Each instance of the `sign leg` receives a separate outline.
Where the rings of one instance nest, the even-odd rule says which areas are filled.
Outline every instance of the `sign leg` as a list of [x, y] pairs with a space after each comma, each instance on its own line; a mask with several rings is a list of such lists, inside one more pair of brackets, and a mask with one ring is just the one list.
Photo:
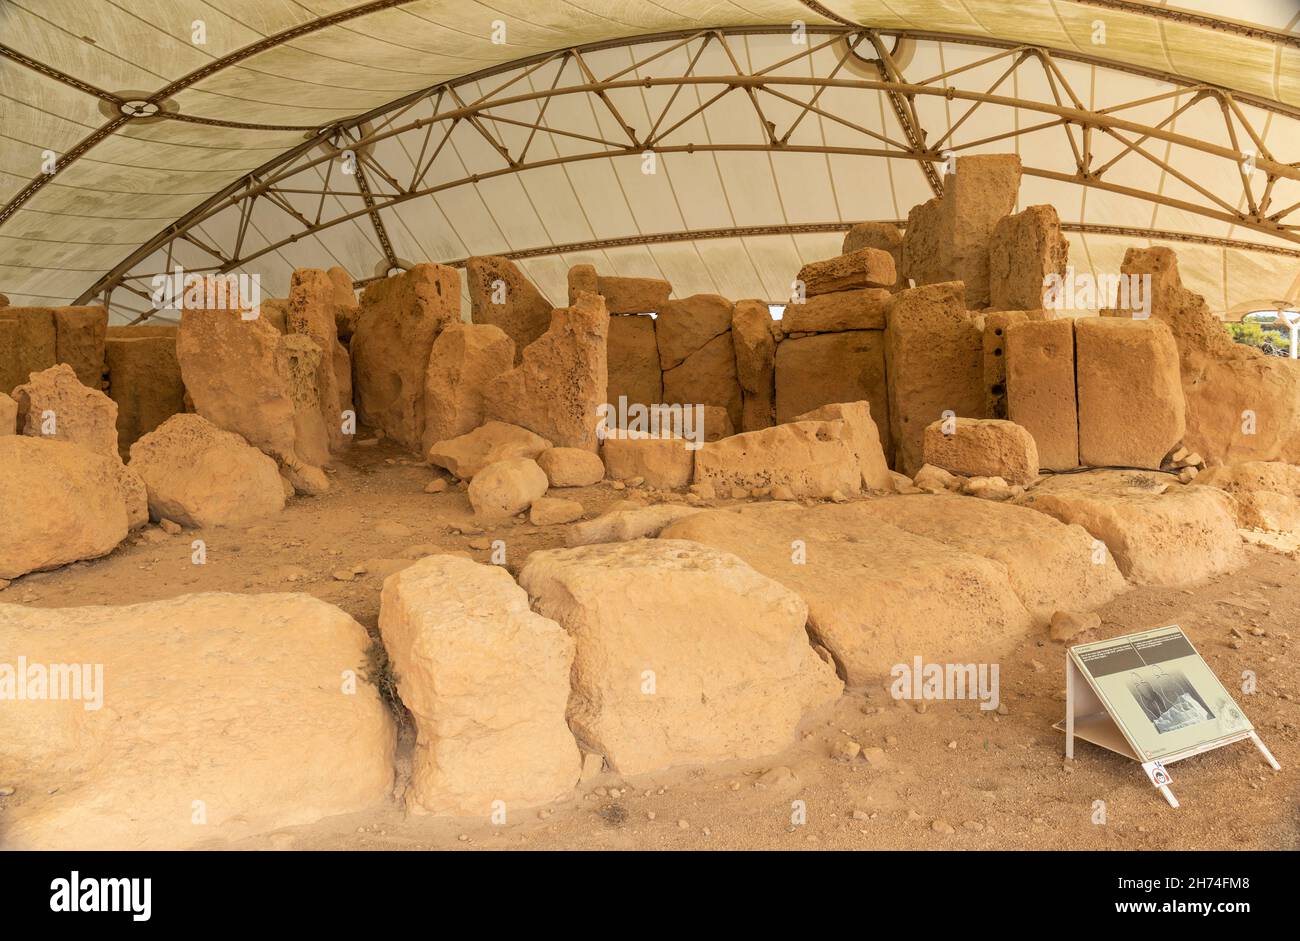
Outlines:
[[1073, 760], [1074, 752], [1074, 723], [1075, 719], [1074, 700], [1074, 676], [1075, 668], [1072, 660], [1067, 650], [1065, 668], [1066, 692], [1065, 752], [1066, 760]]
[[1252, 731], [1250, 734], [1250, 738], [1262, 754], [1273, 770], [1281, 770], [1280, 765], [1262, 741], [1256, 732]]
[[1158, 788], [1171, 807], [1177, 809], [1180, 805], [1178, 801], [1171, 791], [1168, 785], [1162, 785]]

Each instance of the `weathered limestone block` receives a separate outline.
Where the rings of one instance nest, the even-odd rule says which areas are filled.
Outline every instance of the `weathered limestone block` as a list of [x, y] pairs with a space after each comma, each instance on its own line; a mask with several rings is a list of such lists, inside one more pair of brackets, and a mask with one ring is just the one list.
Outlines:
[[27, 380], [27, 375], [23, 373], [19, 357], [19, 325], [16, 317], [12, 315], [12, 308], [0, 308], [0, 391], [9, 394], [18, 385]]
[[17, 434], [18, 403], [5, 392], [0, 392], [0, 435], [12, 435]]
[[[944, 176], [944, 194], [910, 211], [903, 244], [904, 274], [920, 285], [959, 280], [965, 283], [966, 302], [972, 310], [990, 307], [989, 249], [995, 225], [1014, 208], [1021, 174], [1020, 157], [1012, 154], [962, 156], [956, 159], [956, 172]], [[1034, 303], [1024, 309], [1038, 308], [1042, 303]]]
[[[943, 501], [959, 514], [963, 505], [993, 506], [985, 501], [945, 496], [933, 497], [917, 495], [905, 498], [829, 504], [807, 508], [785, 501], [696, 513], [665, 528], [660, 537], [667, 540], [693, 540], [736, 555], [801, 596], [809, 608], [808, 628], [814, 641], [829, 650], [849, 687], [861, 687], [885, 680], [895, 664], [911, 664], [916, 655], [928, 662], [996, 662], [1026, 638], [1034, 620], [1009, 581], [1007, 566], [971, 551], [906, 531], [881, 519], [873, 510], [875, 504], [907, 504], [927, 500]], [[986, 540], [997, 531], [986, 524]], [[805, 548], [803, 554], [791, 551], [797, 543]]]
[[326, 433], [330, 451], [340, 451], [350, 443], [350, 436], [344, 435], [342, 411], [350, 407], [350, 395], [345, 399], [340, 385], [336, 361], [338, 343], [336, 285], [327, 272], [319, 269], [298, 269], [293, 272], [286, 312], [287, 332], [309, 337], [321, 353], [312, 378], [322, 423]]
[[583, 291], [600, 294], [604, 297], [606, 308], [611, 315], [636, 314], [658, 312], [667, 301], [672, 290], [671, 284], [664, 280], [649, 278], [609, 276], [597, 275], [594, 266], [585, 264], [572, 267], [568, 275], [569, 303], [573, 307]]
[[889, 290], [877, 288], [861, 289], [835, 292], [809, 297], [802, 303], [792, 303], [786, 306], [782, 320], [782, 329], [787, 334], [807, 332], [816, 333], [856, 330], [883, 330], [885, 326], [885, 308], [891, 295]]
[[891, 223], [877, 222], [865, 222], [856, 224], [849, 229], [845, 236], [842, 247], [842, 253], [848, 255], [864, 248], [872, 248], [884, 251], [890, 254], [894, 261], [899, 278], [889, 290], [896, 292], [908, 286], [901, 276], [902, 270], [902, 253], [903, 233], [899, 228]]
[[[375, 810], [385, 805], [393, 784], [394, 722], [373, 684], [366, 682], [368, 637], [363, 627], [340, 609], [304, 594], [240, 594], [204, 593], [121, 607], [91, 606], [48, 609], [0, 604], [0, 649], [23, 651], [31, 663], [95, 664], [92, 682], [105, 708], [89, 708], [83, 684], [83, 700], [39, 700], [0, 710], [0, 775], [23, 797], [9, 803], [0, 843], [5, 849], [163, 850], [216, 845], [341, 814]], [[202, 799], [206, 824], [194, 825], [194, 801]], [[343, 689], [347, 674], [357, 675], [354, 692]]]
[[1007, 417], [1024, 428], [1034, 437], [1041, 467], [1052, 470], [1069, 470], [1079, 465], [1078, 415], [1075, 382], [1074, 321], [1068, 318], [1057, 320], [1027, 321], [1007, 327], [1004, 341], [1007, 376]]
[[336, 320], [336, 330], [340, 341], [347, 342], [354, 333], [359, 309], [359, 305], [351, 276], [343, 267], [335, 266], [325, 271], [333, 286], [333, 297]]
[[1108, 470], [1049, 477], [1016, 501], [1070, 524], [1079, 524], [1104, 543], [1123, 575], [1134, 584], [1175, 586], [1193, 583], [1238, 567], [1245, 560], [1230, 497], [1214, 487], [1171, 485], [1163, 475]]
[[1300, 364], [1290, 359], [1263, 355], [1261, 351], [1230, 341], [1223, 324], [1210, 310], [1203, 297], [1182, 286], [1175, 253], [1168, 248], [1128, 249], [1121, 270], [1125, 276], [1150, 276], [1150, 316], [1169, 324], [1178, 346], [1186, 411], [1187, 432], [1183, 444], [1201, 454], [1210, 466], [1248, 461], [1278, 461], [1300, 464]]
[[583, 449], [561, 447], [544, 449], [535, 458], [538, 464], [547, 475], [550, 487], [580, 487], [594, 485], [604, 478], [605, 472], [604, 463], [599, 455]]
[[732, 428], [742, 425], [743, 401], [742, 388], [737, 376], [735, 356], [731, 332], [728, 330], [708, 341], [704, 346], [692, 353], [679, 365], [663, 373], [663, 399], [668, 404], [716, 406], [726, 410]]
[[[281, 353], [286, 363], [291, 395], [294, 405], [294, 451], [298, 460], [314, 467], [326, 466], [331, 460], [331, 432], [324, 414], [331, 409], [323, 409], [316, 383], [324, 368], [330, 377], [334, 377], [332, 361], [310, 336], [291, 332], [281, 339]], [[328, 366], [322, 365], [328, 358]]]
[[610, 317], [608, 347], [608, 375], [607, 394], [610, 403], [616, 406], [622, 397], [630, 404], [652, 405], [661, 401], [663, 393], [662, 375], [656, 338], [656, 321], [648, 316], [626, 315]]
[[235, 433], [224, 431], [197, 414], [177, 414], [130, 446], [130, 469], [141, 476], [147, 488], [149, 514], [154, 519], [168, 519], [185, 526], [199, 528], [249, 524], [281, 512], [286, 501], [276, 462]]
[[989, 418], [1004, 419], [1008, 418], [1006, 384], [1007, 378], [1006, 331], [1009, 326], [1030, 319], [1041, 319], [1039, 311], [1001, 310], [988, 312], [979, 317], [982, 323], [983, 369], [986, 400], [985, 413]]
[[84, 559], [96, 558], [111, 552], [128, 534], [129, 516], [121, 485], [122, 467], [115, 453], [111, 456], [68, 441], [22, 435], [4, 435], [0, 437], [0, 529], [0, 578], [6, 579]]
[[124, 450], [143, 435], [153, 430], [168, 418], [184, 410], [185, 389], [176, 352], [175, 328], [168, 336], [109, 336], [105, 342], [105, 354], [109, 377], [108, 394], [118, 406], [117, 429], [119, 447]]
[[585, 512], [584, 504], [575, 500], [543, 496], [533, 501], [529, 510], [529, 522], [535, 526], [550, 526], [567, 524], [581, 519]]
[[873, 248], [863, 248], [848, 254], [844, 254], [831, 259], [810, 263], [802, 267], [796, 279], [804, 284], [804, 295], [809, 298], [823, 294], [870, 288], [888, 288], [896, 282], [897, 277], [893, 257], [890, 253]]
[[888, 328], [884, 334], [889, 393], [889, 420], [897, 470], [912, 476], [923, 463], [922, 448], [925, 427], [944, 416], [945, 410], [962, 417], [984, 417], [985, 398], [983, 380], [983, 340], [977, 324], [965, 307], [962, 284], [953, 282], [910, 289], [894, 296], [887, 311]]
[[97, 305], [53, 308], [56, 338], [56, 354], [58, 362], [65, 363], [72, 367], [82, 384], [96, 390], [101, 389], [104, 367], [104, 348], [108, 316], [107, 308]]
[[778, 343], [775, 360], [776, 420], [782, 423], [827, 404], [867, 400], [870, 404], [887, 456], [892, 456], [894, 446], [890, 426], [890, 397], [887, 391], [885, 336], [884, 331], [864, 330], [786, 339]]
[[354, 373], [354, 394], [360, 418], [410, 450], [419, 450], [425, 422], [424, 384], [433, 342], [444, 327], [460, 320], [460, 297], [459, 274], [453, 267], [420, 263], [404, 273], [368, 285], [363, 293], [350, 349]]
[[701, 511], [695, 506], [667, 503], [648, 506], [630, 501], [623, 501], [597, 517], [571, 526], [566, 535], [566, 547], [616, 542], [623, 542], [657, 536], [669, 523]]
[[989, 287], [990, 305], [993, 309], [1036, 310], [1044, 307], [1044, 294], [1050, 275], [1064, 277], [1068, 263], [1068, 243], [1061, 232], [1059, 217], [1052, 205], [1035, 205], [1015, 214], [1003, 217], [995, 225], [989, 241]]
[[1220, 489], [1228, 493], [1234, 501], [1237, 523], [1240, 528], [1280, 532], [1300, 533], [1300, 467], [1282, 462], [1244, 462], [1237, 464], [1214, 467], [1196, 477], [1195, 483]]
[[120, 461], [117, 434], [117, 406], [108, 396], [81, 383], [70, 365], [61, 363], [43, 371], [32, 374], [29, 381], [15, 389], [13, 397], [18, 405], [22, 434], [70, 442]]
[[803, 421], [781, 424], [762, 430], [743, 433], [703, 445], [695, 455], [695, 481], [712, 484], [721, 492], [728, 493], [738, 488], [747, 492], [757, 488], [786, 486], [796, 498], [827, 499], [837, 494], [847, 496], [860, 492], [862, 475], [853, 446], [853, 433], [843, 421]]
[[845, 425], [845, 439], [856, 458], [861, 474], [861, 484], [864, 489], [892, 492], [896, 489], [892, 475], [889, 469], [881, 442], [878, 428], [871, 414], [869, 401], [857, 401], [825, 405], [794, 418], [794, 422], [815, 421], [842, 421]]
[[417, 734], [413, 774], [405, 796], [409, 810], [419, 813], [489, 818], [502, 801], [507, 814], [563, 798], [572, 791], [579, 777], [581, 756], [565, 720], [575, 643], [559, 624], [530, 610], [528, 597], [503, 568], [448, 555], [428, 556], [384, 580], [378, 625], [395, 674], [401, 699], [413, 716]]
[[491, 381], [484, 390], [484, 417], [520, 425], [549, 439], [555, 445], [596, 450], [597, 407], [607, 402], [607, 345], [610, 319], [601, 296], [583, 293], [571, 307], [554, 309], [548, 330], [525, 349], [520, 365]]
[[614, 481], [642, 477], [648, 486], [663, 489], [679, 489], [687, 487], [691, 482], [694, 469], [695, 452], [684, 438], [666, 436], [656, 437], [624, 431], [616, 437], [607, 437], [603, 442], [602, 453], [607, 476]]
[[[582, 746], [603, 755], [611, 768], [623, 775], [637, 775], [676, 766], [764, 756], [788, 747], [805, 712], [833, 702], [843, 689], [830, 664], [821, 660], [809, 644], [804, 629], [808, 608], [798, 596], [758, 573], [733, 555], [685, 540], [648, 540], [532, 553], [519, 576], [537, 612], [558, 621], [577, 642], [568, 720]], [[653, 694], [646, 694], [646, 670], [653, 678]], [[627, 603], [608, 604], [610, 597], [625, 599]]]
[[666, 301], [660, 306], [654, 325], [661, 369], [666, 372], [681, 364], [690, 356], [730, 329], [734, 305], [730, 300], [714, 294], [697, 294], [683, 299]]
[[1026, 429], [1010, 421], [989, 419], [955, 418], [951, 434], [945, 434], [945, 421], [935, 421], [924, 430], [923, 455], [925, 463], [965, 477], [1000, 477], [1012, 484], [1027, 484], [1038, 476], [1039, 460], [1034, 439]]
[[736, 365], [737, 378], [742, 390], [742, 410], [740, 426], [741, 431], [761, 430], [774, 424], [775, 398], [775, 361], [777, 328], [767, 303], [757, 300], [743, 300], [736, 303], [732, 311], [731, 333]]
[[1163, 457], [1184, 439], [1186, 429], [1183, 391], [1180, 379], [1177, 347], [1170, 329], [1161, 321], [1112, 318], [1081, 318], [1075, 322], [1076, 366], [1079, 424], [1079, 460], [1082, 465], [1160, 468]]
[[552, 448], [552, 442], [524, 428], [503, 422], [489, 421], [471, 432], [454, 438], [436, 442], [431, 446], [426, 458], [431, 464], [445, 468], [462, 479], [471, 479], [483, 468], [495, 462], [517, 457], [537, 458], [543, 451]]
[[550, 324], [552, 306], [512, 260], [497, 256], [478, 256], [467, 259], [466, 276], [471, 306], [471, 319], [474, 324], [497, 326], [513, 343], [514, 363], [519, 362], [524, 348], [542, 335]]
[[426, 416], [421, 449], [425, 454], [434, 443], [469, 433], [484, 423], [484, 391], [489, 382], [511, 369], [515, 361], [515, 343], [501, 328], [487, 323], [455, 323], [445, 326], [432, 346], [424, 386]]
[[30, 373], [44, 371], [57, 363], [57, 330], [54, 315], [54, 308], [12, 307], [6, 309], [6, 314], [16, 319], [17, 324], [16, 347], [16, 359], [19, 369], [19, 382], [25, 382]]
[[480, 520], [491, 522], [505, 519], [525, 510], [536, 500], [545, 495], [549, 485], [547, 475], [533, 459], [520, 457], [499, 461], [488, 465], [475, 474], [468, 488], [469, 502]]

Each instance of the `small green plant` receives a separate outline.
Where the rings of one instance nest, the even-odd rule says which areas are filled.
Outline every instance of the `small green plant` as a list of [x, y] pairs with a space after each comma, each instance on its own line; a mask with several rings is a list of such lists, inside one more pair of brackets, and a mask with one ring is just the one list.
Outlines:
[[1262, 325], [1257, 322], [1246, 321], [1246, 322], [1225, 324], [1230, 337], [1236, 342], [1257, 348], [1263, 348], [1267, 343], [1277, 349], [1289, 350], [1290, 343], [1289, 336], [1279, 328]]
[[385, 648], [377, 637], [372, 639], [366, 651], [366, 661], [364, 679], [374, 685], [380, 694], [381, 699], [396, 716], [401, 717], [406, 711], [398, 693], [397, 681]]

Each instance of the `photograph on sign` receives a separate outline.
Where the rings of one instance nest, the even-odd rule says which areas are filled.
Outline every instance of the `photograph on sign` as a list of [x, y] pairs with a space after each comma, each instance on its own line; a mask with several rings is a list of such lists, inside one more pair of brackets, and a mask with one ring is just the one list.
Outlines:
[[1250, 722], [1177, 625], [1072, 648], [1071, 655], [1096, 690], [1108, 712], [1144, 761], [1170, 756], [1193, 749], [1201, 749], [1223, 738], [1238, 737], [1252, 730]]

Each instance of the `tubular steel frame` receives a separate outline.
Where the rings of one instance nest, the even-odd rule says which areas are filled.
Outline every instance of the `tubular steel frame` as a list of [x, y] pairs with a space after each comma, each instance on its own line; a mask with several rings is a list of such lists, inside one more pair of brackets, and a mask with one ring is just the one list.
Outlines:
[[[1300, 165], [1275, 158], [1242, 108], [1242, 103], [1300, 119], [1295, 109], [1221, 88], [1065, 51], [979, 38], [904, 30], [808, 25], [806, 43], [785, 60], [762, 69], [747, 69], [729, 40], [739, 35], [791, 35], [787, 26], [679, 31], [576, 46], [512, 62], [422, 90], [368, 112], [318, 129], [307, 141], [238, 179], [144, 243], [76, 299], [78, 305], [100, 297], [107, 304], [118, 289], [146, 299], [154, 270], [139, 270], [154, 254], [166, 253], [162, 271], [170, 269], [175, 246], [184, 243], [200, 248], [212, 263], [190, 271], [227, 272], [332, 226], [368, 217], [387, 268], [400, 267], [379, 211], [438, 192], [525, 170], [647, 153], [774, 152], [852, 155], [916, 161], [936, 194], [943, 188], [938, 166], [947, 156], [1058, 127], [1074, 163], [1072, 172], [1025, 165], [1024, 174], [1112, 192], [1265, 233], [1300, 247], [1300, 201], [1277, 209], [1272, 200], [1278, 180], [1300, 180]], [[1133, 72], [1172, 84], [1172, 90], [1090, 110], [1056, 63], [1059, 58]], [[986, 46], [990, 55], [930, 77], [906, 76], [885, 38], [901, 43], [918, 39]], [[754, 111], [760, 131], [749, 139], [665, 142], [672, 134], [703, 113], [738, 98]], [[829, 87], [887, 95], [898, 127], [882, 134], [818, 105]], [[436, 158], [463, 124], [487, 142], [499, 161], [452, 179], [428, 179]], [[1156, 145], [1175, 145], [1234, 166], [1238, 191], [1222, 195], [1157, 153]], [[555, 98], [584, 95], [621, 130], [612, 135], [582, 133], [548, 123], [547, 106]], [[1112, 183], [1105, 177], [1115, 163], [1142, 159], [1197, 193], [1198, 202]], [[957, 142], [954, 134], [985, 105], [1037, 113], [1043, 119], [1001, 134]], [[793, 132], [809, 114], [853, 130], [880, 146], [856, 147], [790, 143]], [[647, 129], [634, 127], [620, 112], [609, 92], [651, 88], [672, 89], [666, 103]], [[1171, 131], [1177, 116], [1206, 99], [1218, 105], [1229, 147]], [[266, 206], [289, 215], [301, 231], [253, 250], [245, 244], [250, 222]], [[969, 105], [941, 136], [931, 135], [920, 121], [915, 102], [926, 96]], [[375, 144], [400, 136], [418, 152], [413, 173], [395, 172], [377, 156]], [[1126, 235], [1196, 241], [1290, 255], [1292, 251], [1267, 244], [1126, 228]], [[1044, 101], [998, 93], [1018, 71], [1028, 69], [1051, 91]], [[629, 47], [634, 61], [601, 78], [592, 67], [590, 52], [613, 47]], [[588, 248], [712, 237], [724, 234], [687, 231], [582, 243]], [[838, 58], [826, 75], [776, 73], [828, 49]], [[218, 245], [196, 231], [222, 213], [238, 214], [229, 239]], [[987, 87], [961, 88], [952, 79], [989, 64], [1005, 66]], [[1165, 101], [1170, 113], [1156, 125], [1127, 119], [1125, 110]], [[710, 45], [720, 49], [731, 69], [708, 75], [695, 74], [698, 61]], [[538, 135], [568, 142], [553, 158], [528, 157]], [[1106, 135], [1122, 148], [1104, 163], [1091, 154], [1094, 135]], [[798, 109], [782, 128], [772, 120], [763, 105], [778, 100]], [[681, 91], [696, 88], [702, 103], [668, 120]], [[356, 157], [350, 183], [340, 188], [336, 163], [344, 149]], [[537, 118], [525, 121], [498, 112], [523, 104], [536, 105]], [[477, 98], [465, 93], [474, 83], [502, 75], [501, 84]], [[745, 235], [803, 231], [800, 225], [747, 227]], [[548, 246], [504, 254], [522, 258], [574, 249], [569, 246]], [[510, 126], [527, 131], [523, 144], [512, 147], [497, 129]], [[0, 211], [0, 224], [31, 195], [29, 186]], [[527, 79], [555, 66], [554, 80], [534, 90]], [[669, 68], [667, 54], [685, 49], [689, 54], [686, 68]], [[381, 9], [403, 1], [389, 0], [345, 11]], [[149, 100], [159, 103], [178, 88], [175, 82]], [[427, 103], [433, 115], [411, 119], [410, 112]], [[1076, 231], [1110, 231], [1112, 227], [1073, 225]], [[145, 120], [179, 119], [164, 111]], [[310, 200], [314, 213], [299, 207]]]

